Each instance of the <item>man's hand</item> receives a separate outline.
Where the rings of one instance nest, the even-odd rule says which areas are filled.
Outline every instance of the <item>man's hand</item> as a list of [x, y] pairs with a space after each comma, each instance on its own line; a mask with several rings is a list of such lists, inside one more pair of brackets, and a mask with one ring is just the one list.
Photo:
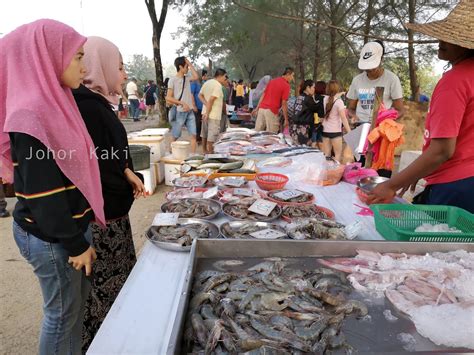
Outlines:
[[96, 253], [94, 248], [90, 247], [85, 251], [85, 252], [78, 256], [73, 257], [69, 257], [68, 263], [73, 265], [74, 269], [75, 269], [79, 271], [84, 267], [85, 267], [87, 276], [90, 276], [92, 271], [92, 264], [97, 258]]
[[386, 181], [386, 182], [380, 184], [375, 187], [368, 195], [367, 204], [382, 203], [389, 203], [392, 201], [396, 194], [396, 189], [391, 185], [390, 181]]
[[209, 116], [207, 112], [205, 113], [203, 113], [202, 116], [202, 120], [203, 122], [207, 122], [208, 120], [208, 118]]
[[183, 110], [183, 112], [189, 112], [191, 110], [189, 105], [188, 104], [183, 102], [181, 106], [182, 106]]
[[412, 192], [410, 193], [414, 193], [417, 185], [418, 181], [417, 181], [410, 185], [408, 185], [406, 186], [401, 189], [398, 194], [399, 197], [403, 197], [404, 194], [409, 190]]
[[198, 112], [197, 106], [194, 105], [193, 108], [193, 110], [195, 113]]
[[192, 64], [187, 57], [186, 59], [185, 57], [185, 62], [188, 66], [192, 66]]
[[353, 124], [359, 122], [360, 120], [358, 116], [354, 114], [351, 118], [351, 123]]

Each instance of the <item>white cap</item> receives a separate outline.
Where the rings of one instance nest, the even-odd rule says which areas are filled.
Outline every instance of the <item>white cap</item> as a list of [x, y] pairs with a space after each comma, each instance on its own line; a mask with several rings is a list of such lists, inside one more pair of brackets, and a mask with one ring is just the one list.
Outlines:
[[368, 42], [363, 46], [359, 59], [358, 66], [360, 70], [368, 70], [377, 68], [380, 65], [383, 54], [383, 48], [381, 44], [377, 42]]

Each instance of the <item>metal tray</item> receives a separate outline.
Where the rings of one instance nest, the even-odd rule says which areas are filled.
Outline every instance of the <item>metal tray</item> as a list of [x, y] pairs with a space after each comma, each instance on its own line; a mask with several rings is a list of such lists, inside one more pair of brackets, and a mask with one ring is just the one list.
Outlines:
[[[277, 205], [276, 204], [275, 208], [277, 211], [277, 215], [274, 217], [268, 217], [262, 216], [262, 219], [254, 222], [269, 222], [277, 220], [281, 216], [282, 212], [282, 210], [281, 206]], [[231, 203], [227, 202], [222, 205], [222, 212], [228, 217], [232, 220], [241, 221], [253, 221], [255, 220], [245, 219], [247, 218], [241, 219], [233, 216], [225, 212], [224, 208]]]
[[[221, 205], [219, 202], [209, 199], [185, 198], [187, 199], [182, 199], [178, 201], [183, 201], [200, 202], [208, 204], [214, 212], [214, 213], [209, 216], [202, 217], [182, 217], [185, 218], [196, 218], [200, 219], [211, 220], [215, 218], [222, 210]], [[169, 201], [165, 203], [161, 206], [161, 211], [164, 212], [168, 212], [167, 208], [172, 204], [176, 203], [176, 199], [175, 201]]]
[[[159, 241], [153, 238], [153, 228], [160, 228], [155, 226], [155, 227], [151, 226], [147, 231], [145, 235], [148, 240], [153, 244], [160, 248], [172, 251], [184, 252], [188, 252], [191, 250], [191, 246], [180, 246], [175, 243]], [[178, 218], [178, 225], [182, 225], [198, 223], [208, 226], [210, 230], [210, 234], [209, 238], [218, 238], [220, 234], [219, 229], [215, 224], [205, 220], [200, 219], [188, 218]]]
[[[222, 224], [219, 229], [221, 234], [224, 238], [229, 239], [235, 240], [238, 238], [234, 238], [228, 235], [226, 235], [224, 231], [225, 227], [229, 226], [232, 230], [241, 228], [245, 225], [254, 225], [260, 227], [262, 227], [262, 231], [264, 229], [270, 229], [279, 231], [283, 233], [287, 234], [284, 228], [278, 225], [270, 223], [265, 222], [243, 221], [230, 221], [232, 222], [227, 222]], [[249, 235], [247, 239], [257, 239], [253, 237]], [[279, 238], [277, 239], [282, 239], [286, 237], [281, 237], [283, 238]], [[286, 238], [288, 238], [287, 235]]]
[[[258, 240], [246, 240], [218, 239], [211, 240], [199, 239], [193, 242], [190, 257], [191, 257], [184, 284], [179, 301], [177, 315], [175, 319], [166, 354], [181, 354], [182, 341], [184, 324], [194, 275], [203, 264], [209, 263], [209, 259], [213, 260], [220, 259], [246, 259], [250, 258], [259, 259], [272, 257], [293, 258], [308, 260], [313, 258], [343, 256], [356, 256], [356, 250], [362, 249], [380, 252], [419, 254], [431, 252], [447, 252], [461, 249], [474, 253], [474, 244], [460, 243], [427, 243], [405, 242], [371, 241], [350, 241], [341, 243], [340, 241], [309, 241], [275, 240], [270, 241]], [[385, 324], [378, 324], [385, 319], [382, 314], [368, 324], [373, 324], [368, 328], [369, 336], [359, 334], [358, 324], [353, 324], [351, 330], [361, 344], [372, 347], [370, 350], [361, 350], [355, 353], [372, 354], [397, 354], [406, 353], [400, 343], [398, 348], [392, 343], [398, 341], [386, 334]], [[427, 340], [428, 344], [418, 344], [412, 352], [425, 353], [473, 353], [469, 350], [439, 347]], [[402, 328], [397, 330], [398, 333], [403, 332], [417, 334], [411, 321], [405, 321]]]

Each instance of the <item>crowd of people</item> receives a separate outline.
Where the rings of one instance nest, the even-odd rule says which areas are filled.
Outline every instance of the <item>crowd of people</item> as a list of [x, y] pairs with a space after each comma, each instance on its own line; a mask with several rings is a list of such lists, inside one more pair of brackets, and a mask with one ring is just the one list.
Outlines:
[[[0, 39], [0, 175], [3, 183], [14, 183], [17, 202], [13, 212], [13, 236], [20, 253], [31, 266], [40, 284], [43, 298], [43, 318], [39, 346], [39, 354], [78, 354], [86, 351], [133, 267], [136, 259], [128, 214], [135, 199], [146, 195], [143, 178], [135, 171], [130, 157], [126, 132], [114, 110], [125, 96], [130, 103], [132, 118], [139, 119], [140, 95], [136, 79], [129, 80], [124, 93], [122, 89], [128, 78], [119, 48], [104, 38], [82, 36], [69, 26], [53, 20], [39, 20], [20, 27]], [[233, 103], [239, 108], [246, 105], [254, 111], [256, 130], [288, 133], [298, 144], [319, 146], [327, 156], [341, 161], [343, 135], [361, 123], [371, 122], [377, 87], [384, 87], [383, 109], [392, 109], [394, 122], [404, 115], [403, 94], [398, 76], [383, 67], [384, 45], [377, 41], [364, 44], [358, 65], [361, 73], [354, 78], [346, 95], [337, 79], [326, 82], [307, 79], [300, 86], [298, 95], [289, 97], [295, 71], [289, 66], [276, 79], [266, 75], [257, 83], [246, 85], [240, 79], [235, 84], [229, 80], [226, 70], [219, 68], [212, 73], [198, 72], [186, 57], [175, 59], [176, 75], [168, 80], [166, 94], [173, 139], [180, 139], [182, 128], [186, 127], [191, 137], [192, 149], [201, 141], [205, 152], [211, 152], [218, 136], [228, 125], [226, 105]], [[417, 203], [458, 206], [474, 213], [474, 40], [472, 32], [452, 32], [452, 28], [461, 29], [466, 18], [461, 14], [473, 12], [472, 2], [462, 0], [453, 13], [459, 8], [459, 16], [449, 15], [443, 25], [410, 25], [412, 29], [439, 39], [438, 57], [453, 66], [440, 80], [432, 96], [429, 113], [426, 119], [423, 152], [411, 165], [388, 181], [377, 186], [369, 196], [369, 202], [386, 201], [424, 177], [428, 187], [415, 199]], [[143, 90], [147, 109], [152, 110], [156, 102], [157, 87], [151, 80]], [[0, 183], [0, 217], [8, 217], [3, 187]], [[26, 90], [30, 95], [18, 94]]]

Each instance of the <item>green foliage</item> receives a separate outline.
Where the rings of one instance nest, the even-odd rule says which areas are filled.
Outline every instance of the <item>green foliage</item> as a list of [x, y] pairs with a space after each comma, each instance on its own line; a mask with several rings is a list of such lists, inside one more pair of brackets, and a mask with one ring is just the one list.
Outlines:
[[148, 80], [155, 80], [155, 68], [154, 61], [145, 56], [141, 54], [136, 54], [132, 56], [132, 60], [126, 63], [126, 68], [129, 78], [135, 78], [141, 82], [145, 82]]
[[[266, 74], [278, 76], [286, 65], [295, 67], [297, 81], [306, 78], [313, 78], [313, 73], [317, 72], [317, 80], [328, 80], [335, 77], [340, 81], [343, 87], [348, 88], [352, 79], [359, 71], [357, 67], [358, 55], [364, 41], [363, 37], [351, 35], [340, 31], [332, 31], [325, 27], [318, 27], [313, 23], [304, 23], [288, 19], [272, 17], [246, 10], [227, 0], [183, 0], [190, 9], [185, 25], [176, 32], [186, 39], [182, 47], [182, 52], [195, 59], [204, 57], [213, 60], [214, 68], [221, 66], [227, 70], [231, 78], [254, 81]], [[407, 38], [407, 31], [403, 24], [409, 21], [409, 13], [408, 0], [237, 0], [242, 4], [266, 13], [317, 20], [356, 32], [365, 32], [382, 37]], [[386, 66], [400, 76], [405, 95], [410, 97], [410, 81], [407, 61], [408, 53], [406, 44], [385, 43], [387, 54], [385, 60]], [[435, 80], [431, 74], [431, 67], [436, 45], [417, 45], [415, 47], [419, 78], [422, 92], [431, 92]], [[446, 15], [446, 9], [450, 7], [446, 2], [423, 0], [416, 0], [415, 21], [421, 23], [438, 19]], [[315, 42], [319, 30], [319, 47]], [[373, 7], [373, 11], [368, 11], [369, 2]], [[320, 60], [315, 60], [317, 52]], [[416, 34], [415, 39], [423, 38]], [[368, 19], [370, 26], [366, 27]]]

